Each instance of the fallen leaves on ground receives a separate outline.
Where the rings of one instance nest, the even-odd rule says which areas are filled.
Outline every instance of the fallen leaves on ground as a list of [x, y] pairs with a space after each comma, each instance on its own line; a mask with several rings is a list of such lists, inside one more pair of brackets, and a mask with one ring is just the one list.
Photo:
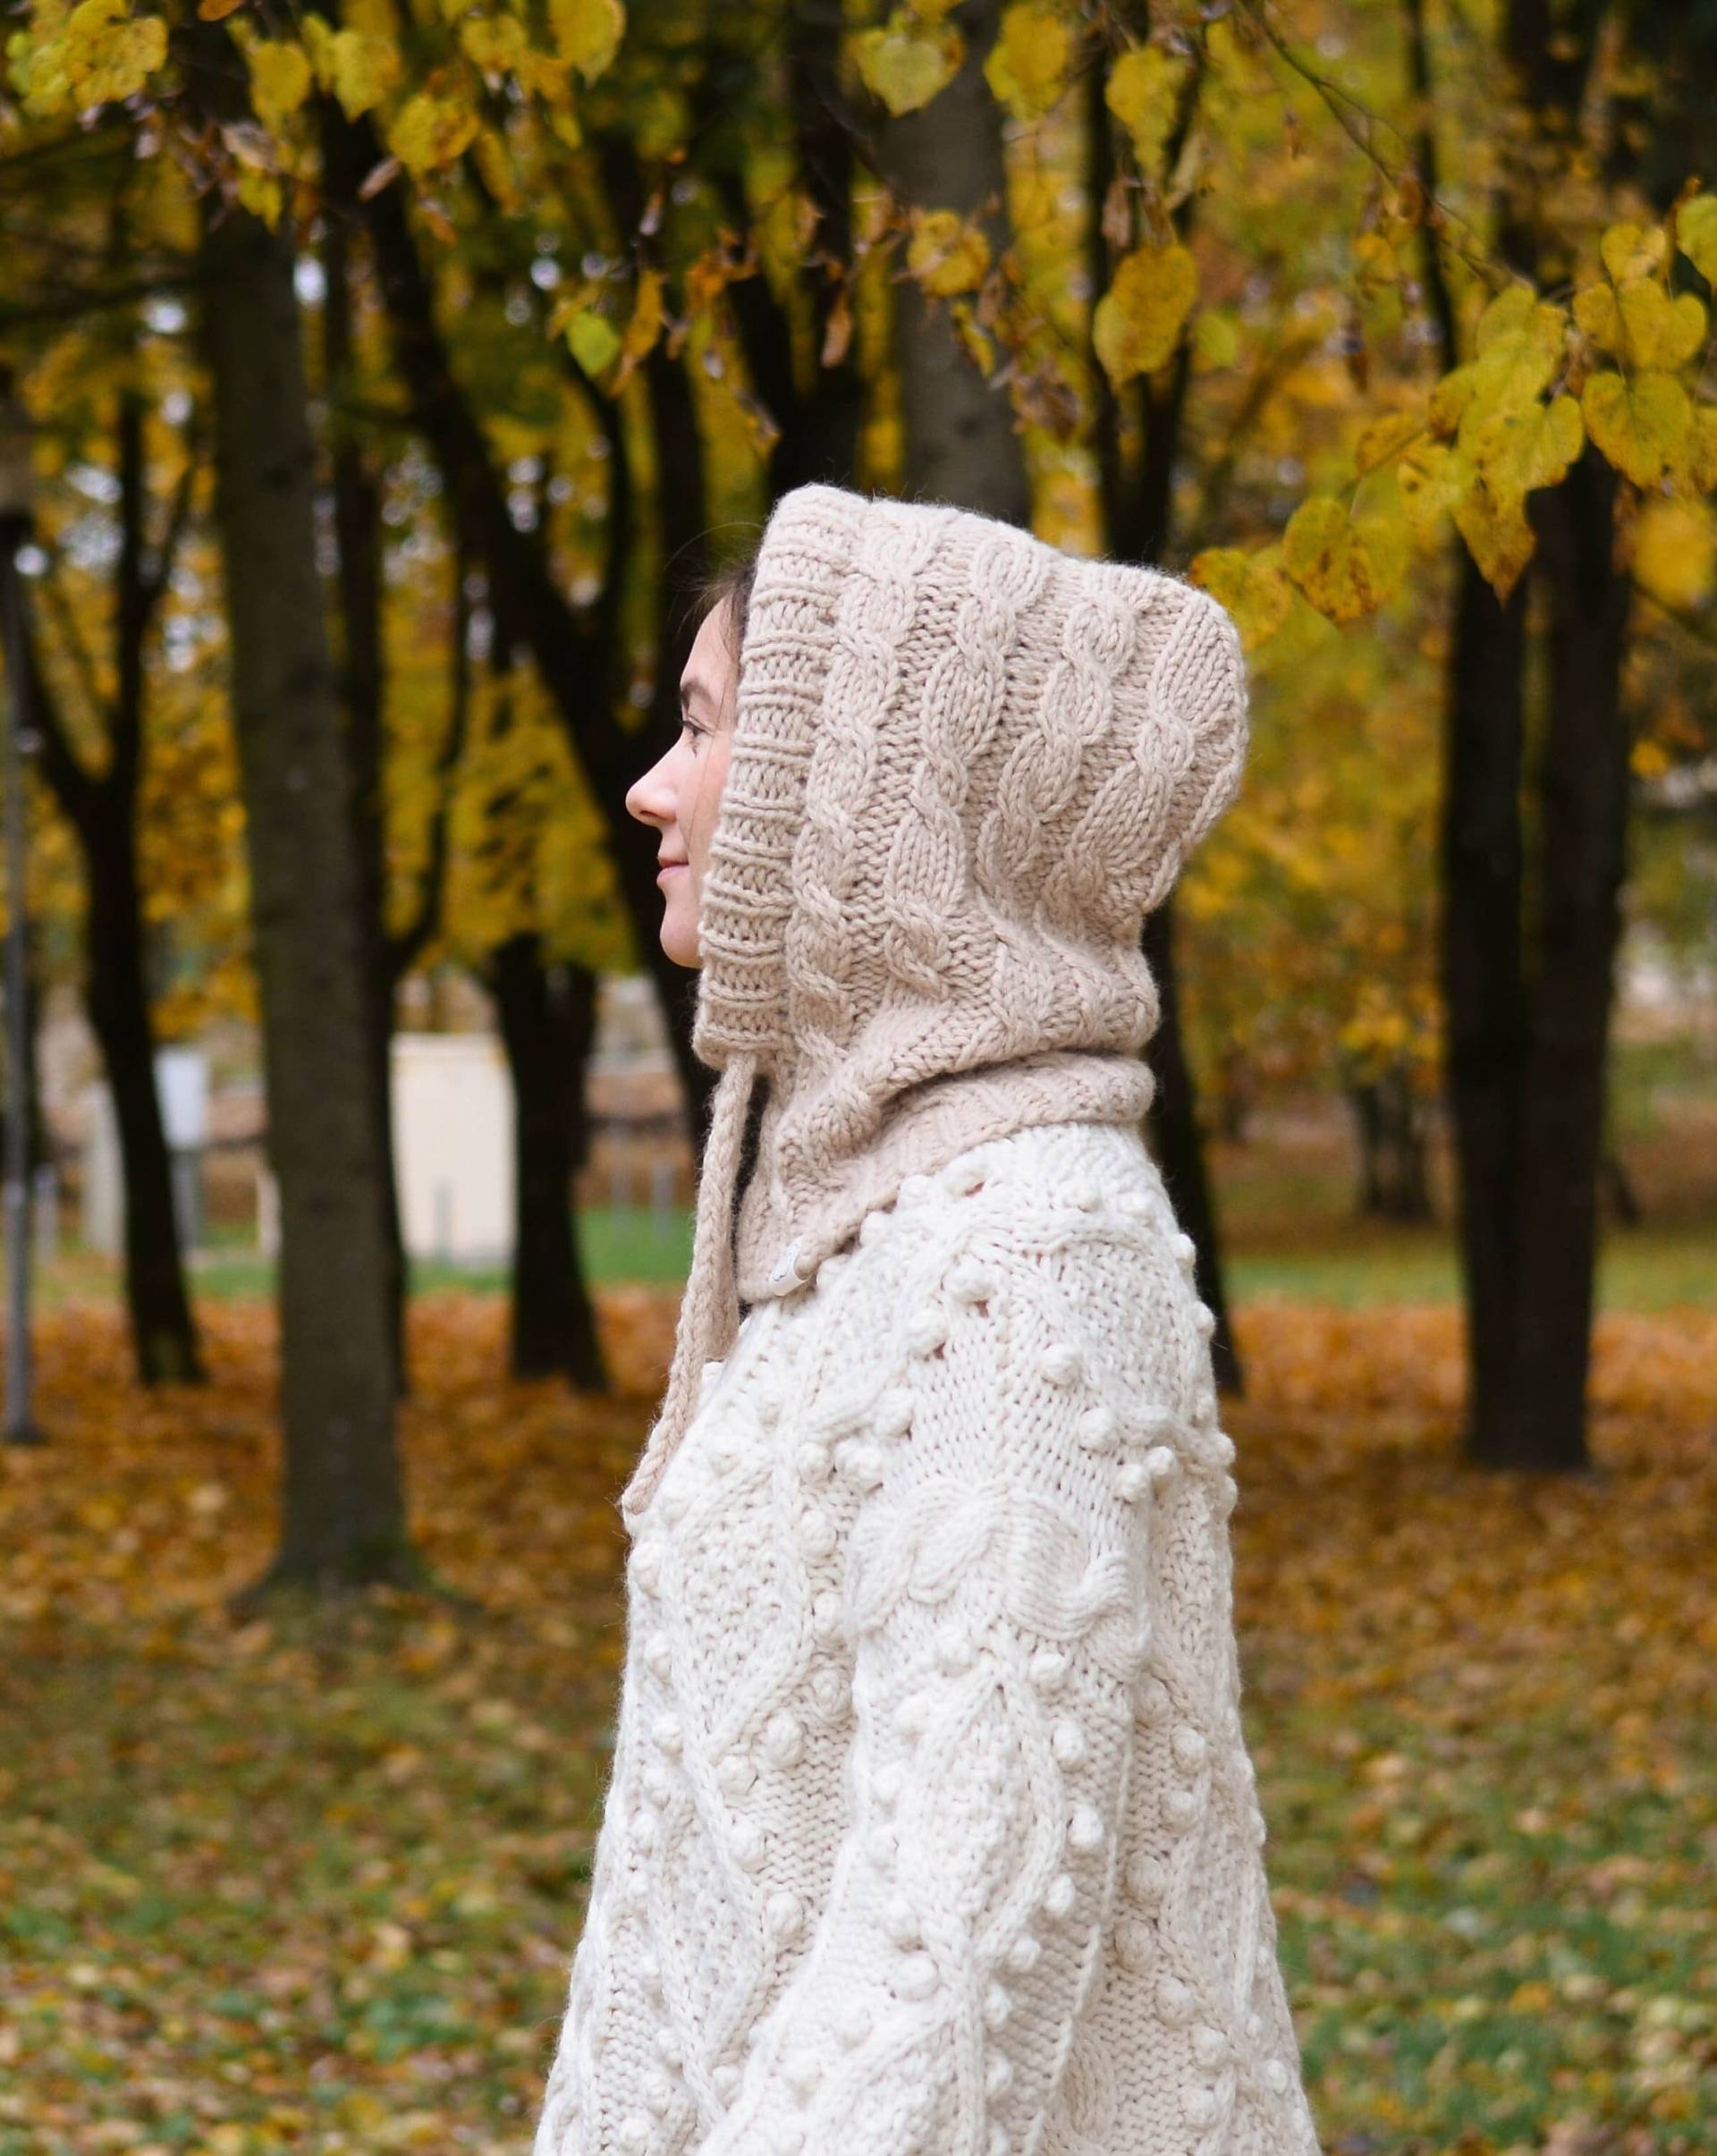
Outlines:
[[[0, 2156], [461, 2150], [525, 2156], [562, 2007], [609, 1757], [622, 1539], [614, 1500], [661, 1387], [675, 1316], [672, 1296], [631, 1288], [600, 1298], [602, 1336], [622, 1388], [611, 1400], [503, 1382], [504, 1306], [492, 1298], [425, 1298], [411, 1312], [414, 1395], [401, 1417], [414, 1535], [433, 1568], [480, 1608], [380, 1589], [347, 1606], [233, 1619], [224, 1597], [261, 1573], [274, 1538], [273, 1319], [258, 1306], [206, 1310], [210, 1386], [139, 1394], [116, 1315], [67, 1308], [42, 1325], [40, 1405], [48, 1448], [0, 1453]], [[1589, 1477], [1477, 1475], [1456, 1459], [1460, 1372], [1457, 1318], [1444, 1307], [1345, 1311], [1266, 1303], [1241, 1315], [1250, 1396], [1229, 1408], [1241, 1496], [1232, 1523], [1247, 1722], [1271, 1832], [1265, 1851], [1313, 2102], [1330, 2156], [1691, 2156], [1717, 2143], [1717, 1757], [1711, 1683], [1717, 1613], [1707, 1551], [1717, 1505], [1717, 1315], [1701, 1309], [1604, 1318], [1597, 1330]]]

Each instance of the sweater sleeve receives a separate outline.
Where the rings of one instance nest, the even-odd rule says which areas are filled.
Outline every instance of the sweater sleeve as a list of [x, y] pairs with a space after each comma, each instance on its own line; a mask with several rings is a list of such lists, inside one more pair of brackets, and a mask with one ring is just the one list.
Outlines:
[[1079, 1266], [1077, 1297], [1049, 1256], [1005, 1239], [958, 1251], [912, 1288], [899, 1365], [842, 1466], [869, 1491], [850, 1530], [844, 1601], [852, 1639], [854, 1729], [846, 1772], [848, 1814], [820, 1925], [784, 1994], [759, 2029], [732, 2103], [696, 2156], [823, 2156], [843, 2148], [875, 2156], [995, 2156], [1036, 2146], [1067, 2065], [1075, 2018], [1098, 1977], [1116, 1890], [1117, 1843], [1136, 1744], [1131, 1697], [1149, 1642], [1146, 1612], [1150, 1491], [1166, 1457], [1167, 1414], [1129, 1396], [1121, 1339], [1140, 1326], [1138, 1268]]

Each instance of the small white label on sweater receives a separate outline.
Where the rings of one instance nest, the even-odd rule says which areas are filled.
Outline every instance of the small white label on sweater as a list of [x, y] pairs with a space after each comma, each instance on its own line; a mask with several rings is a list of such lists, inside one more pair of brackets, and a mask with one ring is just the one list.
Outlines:
[[770, 1285], [776, 1287], [783, 1286], [794, 1274], [800, 1247], [800, 1239], [795, 1239], [781, 1253], [770, 1275]]

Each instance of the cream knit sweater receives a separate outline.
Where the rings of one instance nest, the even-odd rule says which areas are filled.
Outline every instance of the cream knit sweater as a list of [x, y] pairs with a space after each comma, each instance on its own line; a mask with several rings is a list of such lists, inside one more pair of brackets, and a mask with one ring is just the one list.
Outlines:
[[[613, 1778], [534, 2156], [1316, 2156], [1263, 1867], [1264, 1827], [1239, 1720], [1227, 1520], [1236, 1496], [1190, 1254], [1138, 1129], [1151, 1080], [1138, 1053], [1157, 1015], [1138, 927], [1237, 787], [1246, 744], [1246, 680], [1232, 625], [1212, 600], [1164, 574], [1074, 561], [980, 516], [808, 486], [784, 498], [765, 534], [742, 662], [736, 735], [705, 886], [696, 1047], [721, 1070], [668, 1396], [628, 1492], [627, 1647]], [[758, 1076], [769, 1082], [756, 1167], [734, 1220], [735, 1167], [745, 1107]]]

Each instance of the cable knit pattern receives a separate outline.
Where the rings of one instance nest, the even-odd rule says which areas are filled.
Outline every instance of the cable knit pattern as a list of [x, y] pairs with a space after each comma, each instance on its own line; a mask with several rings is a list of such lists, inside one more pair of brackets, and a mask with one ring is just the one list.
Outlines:
[[[1080, 1120], [1136, 1125], [1150, 1104], [1154, 1080], [1140, 1054], [1160, 1013], [1140, 939], [1142, 922], [1239, 786], [1247, 746], [1248, 685], [1236, 629], [1210, 595], [1157, 570], [1071, 558], [1011, 525], [945, 506], [877, 499], [820, 484], [793, 490], [778, 503], [762, 540], [742, 653], [734, 738], [702, 892], [695, 1053], [721, 1074], [704, 1154], [693, 1256], [664, 1406], [625, 1502], [630, 1513], [646, 1506], [694, 1409], [698, 1373], [732, 1342], [742, 1306], [793, 1292], [915, 1173], [933, 1171], [971, 1146], [1035, 1124]], [[767, 1079], [756, 1168], [735, 1213], [737, 1167], [750, 1091]]]
[[588, 1917], [536, 2139], [536, 2156], [1316, 2156], [1264, 1873], [1264, 1826], [1241, 1728], [1227, 1520], [1237, 1494], [1186, 1240], [1138, 1129], [1110, 1121], [1031, 1125], [959, 1152], [934, 1176], [918, 1171], [811, 1280], [752, 1309], [633, 1527], [622, 1714]]

